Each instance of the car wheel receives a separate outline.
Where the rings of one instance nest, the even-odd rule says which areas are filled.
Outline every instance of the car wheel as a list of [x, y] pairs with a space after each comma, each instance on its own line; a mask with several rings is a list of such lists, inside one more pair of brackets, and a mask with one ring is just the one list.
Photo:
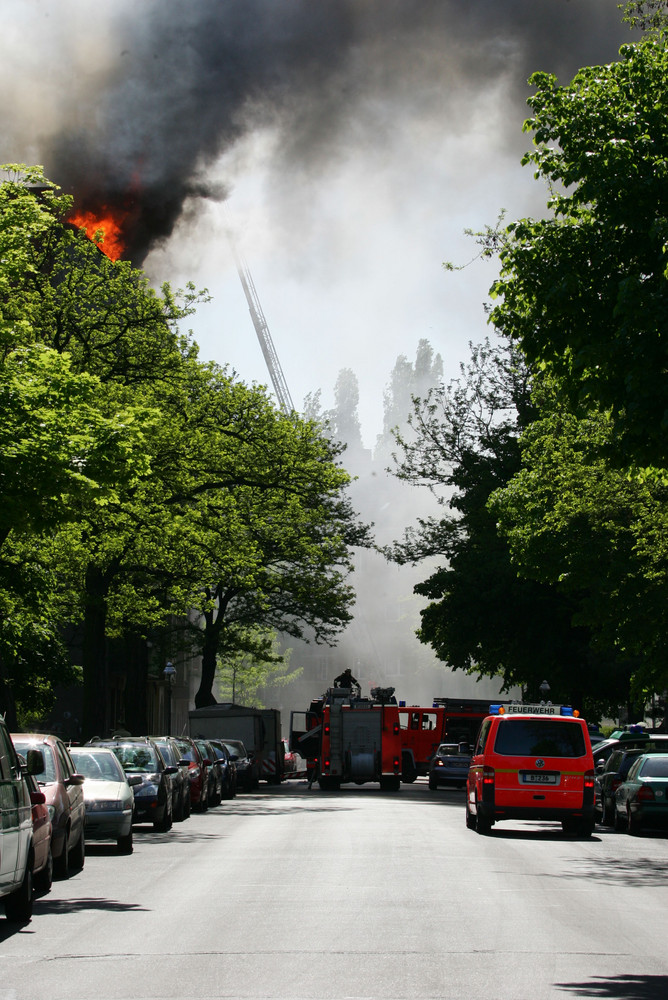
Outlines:
[[117, 845], [118, 853], [121, 854], [128, 855], [133, 853], [133, 833], [131, 828], [130, 831], [127, 835], [119, 837], [117, 840]]
[[626, 819], [619, 813], [615, 807], [614, 811], [613, 824], [615, 830], [619, 832], [623, 831], [626, 826]]
[[475, 825], [476, 832], [481, 835], [488, 835], [491, 831], [492, 824], [489, 818], [482, 815], [478, 803], [476, 808]]
[[61, 855], [54, 860], [54, 874], [57, 879], [62, 880], [68, 879], [70, 874], [69, 859], [69, 835], [66, 833]]
[[33, 903], [32, 857], [28, 857], [24, 876], [20, 887], [5, 898], [5, 912], [7, 920], [19, 923], [27, 923], [32, 919]]
[[83, 829], [82, 828], [78, 843], [71, 853], [70, 866], [73, 870], [78, 871], [83, 870], [85, 863], [85, 841]]
[[428, 784], [429, 789], [433, 791], [437, 789], [437, 783], [434, 778], [430, 775], [429, 777]]
[[642, 830], [641, 822], [638, 817], [631, 812], [630, 808], [627, 807], [627, 831], [629, 835], [638, 836]]
[[171, 829], [172, 824], [171, 801], [170, 799], [169, 805], [165, 805], [162, 818], [153, 824], [154, 829], [156, 832], [165, 833]]
[[611, 800], [606, 797], [604, 797], [602, 801], [602, 808], [600, 820], [600, 824], [604, 826], [612, 826], [614, 821], [613, 812], [614, 814], [614, 805]]
[[52, 887], [53, 877], [53, 870], [54, 866], [51, 848], [49, 845], [47, 861], [44, 867], [37, 873], [33, 877], [34, 888], [41, 893], [48, 893]]

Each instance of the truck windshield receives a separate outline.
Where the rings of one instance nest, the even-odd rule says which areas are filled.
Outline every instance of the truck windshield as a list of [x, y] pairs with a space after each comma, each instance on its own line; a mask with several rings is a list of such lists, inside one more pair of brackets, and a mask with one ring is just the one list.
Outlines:
[[586, 750], [582, 727], [577, 723], [545, 719], [513, 718], [499, 724], [494, 749], [497, 754], [513, 756], [578, 757], [585, 755]]

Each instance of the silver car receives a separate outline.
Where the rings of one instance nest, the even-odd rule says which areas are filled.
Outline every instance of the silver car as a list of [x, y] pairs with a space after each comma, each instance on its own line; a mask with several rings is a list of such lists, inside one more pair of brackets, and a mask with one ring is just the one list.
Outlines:
[[110, 749], [88, 746], [69, 749], [78, 772], [84, 775], [85, 779], [83, 786], [86, 814], [85, 839], [89, 841], [116, 841], [119, 853], [130, 854], [133, 850], [133, 839], [132, 828], [133, 806], [132, 776], [127, 777], [114, 752]]

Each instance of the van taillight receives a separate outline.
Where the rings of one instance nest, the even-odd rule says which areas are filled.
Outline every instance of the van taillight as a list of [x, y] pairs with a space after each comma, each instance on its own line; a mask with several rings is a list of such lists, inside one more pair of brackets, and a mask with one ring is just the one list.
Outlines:
[[400, 765], [401, 763], [399, 758], [394, 758], [393, 765], [395, 772], [398, 772], [400, 769]]
[[584, 789], [593, 789], [595, 784], [594, 777], [594, 770], [589, 770], [584, 773]]
[[483, 766], [482, 779], [484, 785], [493, 785], [495, 781], [495, 772], [493, 767], [487, 766]]
[[327, 723], [324, 727], [324, 731], [325, 735], [329, 735], [330, 731], [330, 727]]

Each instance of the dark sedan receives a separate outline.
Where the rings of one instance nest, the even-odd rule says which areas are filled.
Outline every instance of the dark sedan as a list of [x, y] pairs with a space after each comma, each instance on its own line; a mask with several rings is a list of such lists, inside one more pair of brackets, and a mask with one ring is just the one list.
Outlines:
[[462, 788], [466, 785], [471, 758], [470, 748], [468, 744], [443, 744], [439, 745], [429, 765], [428, 779], [429, 789], [435, 790], [442, 785], [448, 785]]
[[137, 775], [141, 778], [141, 783], [133, 785], [134, 797], [134, 808], [133, 823], [151, 822], [157, 832], [166, 832], [171, 828], [173, 820], [172, 805], [172, 776], [179, 768], [166, 764], [157, 746], [150, 739], [138, 737], [119, 737], [108, 741], [102, 740], [91, 741], [91, 745], [113, 749], [128, 778]]
[[223, 742], [219, 740], [213, 739], [208, 741], [209, 745], [214, 753], [221, 772], [222, 794], [222, 799], [231, 799], [235, 797], [237, 788], [237, 777], [236, 766]]
[[237, 776], [237, 788], [247, 792], [258, 788], [259, 782], [259, 770], [257, 762], [247, 750], [244, 743], [240, 740], [228, 739], [222, 739], [221, 741], [227, 749], [236, 768]]
[[610, 756], [606, 764], [598, 767], [595, 779], [595, 796], [594, 811], [597, 821], [604, 826], [613, 826], [615, 821], [615, 794], [617, 789], [626, 778], [633, 763], [645, 752], [642, 748], [623, 750], [615, 750]]
[[626, 779], [617, 789], [615, 795], [615, 829], [626, 829], [631, 835], [637, 835], [646, 827], [666, 827], [668, 823], [668, 753], [653, 753], [640, 756], [632, 765]]
[[191, 808], [190, 786], [188, 772], [190, 764], [182, 758], [180, 748], [173, 737], [150, 737], [159, 749], [167, 765], [175, 766], [177, 770], [172, 779], [172, 803], [173, 821], [182, 822], [190, 816]]

